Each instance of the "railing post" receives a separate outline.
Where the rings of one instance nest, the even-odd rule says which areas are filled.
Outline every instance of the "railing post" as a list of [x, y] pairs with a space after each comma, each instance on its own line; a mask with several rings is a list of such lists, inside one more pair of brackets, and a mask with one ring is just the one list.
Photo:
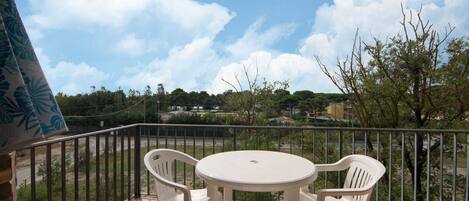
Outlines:
[[139, 125], [135, 127], [134, 146], [134, 169], [135, 167], [134, 174], [134, 197], [136, 198], [140, 198], [141, 191], [140, 186], [140, 168], [141, 163], [140, 159], [141, 151], [140, 153], [141, 145], [140, 137], [141, 131], [141, 126]]

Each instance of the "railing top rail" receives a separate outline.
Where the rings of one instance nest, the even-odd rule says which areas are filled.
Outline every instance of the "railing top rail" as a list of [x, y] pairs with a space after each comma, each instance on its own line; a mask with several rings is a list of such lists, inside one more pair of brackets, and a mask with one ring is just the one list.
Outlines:
[[264, 129], [303, 129], [324, 130], [347, 131], [373, 131], [396, 132], [417, 132], [438, 133], [464, 133], [468, 134], [469, 130], [444, 129], [422, 129], [400, 128], [368, 128], [346, 127], [326, 127], [304, 126], [259, 126], [237, 125], [212, 125], [190, 124], [166, 124], [144, 123], [139, 123], [136, 125], [143, 126], [154, 126], [177, 127], [195, 127], [204, 128], [208, 127], [215, 128], [241, 128]]
[[212, 125], [190, 124], [167, 124], [145, 123], [137, 123], [123, 126], [85, 133], [71, 136], [69, 136], [37, 142], [22, 148], [22, 149], [26, 149], [61, 142], [67, 141], [79, 138], [83, 138], [89, 136], [94, 136], [112, 132], [137, 126], [152, 126], [175, 127], [200, 128], [228, 128], [251, 129], [292, 129], [305, 130], [312, 129], [310, 130], [337, 131], [360, 131], [383, 132], [387, 132], [398, 133], [402, 132], [411, 133], [444, 133], [469, 134], [469, 130], [440, 129], [418, 129], [396, 128], [366, 128], [344, 127], [325, 127], [303, 126], [259, 126], [237, 125]]
[[131, 125], [126, 125], [112, 128], [95, 131], [76, 135], [63, 137], [54, 139], [50, 139], [33, 143], [30, 145], [24, 147], [21, 149], [26, 149], [36, 147], [45, 145], [50, 144], [52, 144], [60, 142], [67, 141], [79, 138], [83, 138], [89, 136], [94, 136], [106, 133], [110, 133], [111, 132], [134, 127], [140, 124], [129, 124]]

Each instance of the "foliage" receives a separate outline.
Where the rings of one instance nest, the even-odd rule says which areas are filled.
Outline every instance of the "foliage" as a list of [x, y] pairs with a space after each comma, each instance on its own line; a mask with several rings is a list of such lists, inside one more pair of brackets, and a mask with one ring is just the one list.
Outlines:
[[[429, 22], [424, 22], [419, 11], [416, 19], [408, 19], [403, 9], [402, 29], [404, 34], [392, 37], [386, 43], [376, 38], [372, 44], [363, 43], [356, 35], [351, 55], [343, 61], [338, 62], [338, 73], [334, 74], [317, 58], [317, 60], [323, 71], [342, 92], [347, 95], [353, 107], [354, 113], [363, 127], [412, 127], [417, 128], [432, 127], [432, 122], [437, 122], [437, 125], [447, 128], [454, 122], [463, 121], [468, 115], [463, 114], [469, 110], [467, 99], [469, 86], [469, 70], [468, 39], [452, 39], [447, 43], [447, 39], [453, 30], [451, 26], [442, 33], [436, 31]], [[417, 134], [414, 143], [406, 143], [405, 156], [407, 167], [411, 173], [417, 187], [418, 201], [423, 199], [422, 181], [423, 171], [426, 155], [426, 149], [434, 150], [440, 143], [433, 143], [430, 147], [424, 148], [424, 134]], [[414, 162], [409, 150], [415, 149], [418, 162]], [[445, 63], [441, 55], [447, 56], [449, 60]], [[368, 62], [364, 58], [369, 58]], [[370, 142], [368, 146], [372, 147]]]
[[316, 116], [323, 111], [324, 111], [327, 105], [327, 100], [323, 97], [325, 96], [314, 96], [311, 98], [309, 98], [300, 102], [299, 104], [299, 108], [302, 112], [306, 112], [314, 114]]
[[256, 66], [256, 70], [254, 77], [250, 77], [247, 66], [244, 66], [244, 76], [247, 86], [243, 86], [238, 76], [235, 74], [236, 83], [231, 83], [222, 78], [222, 80], [232, 87], [235, 92], [227, 96], [226, 102], [230, 109], [236, 112], [246, 125], [264, 124], [266, 119], [276, 115], [275, 111], [279, 111], [275, 107], [277, 106], [274, 100], [274, 92], [278, 92], [285, 91], [288, 87], [288, 81], [279, 82], [281, 81], [270, 82], [265, 79], [260, 83], [259, 80], [258, 66]]
[[172, 124], [195, 124], [216, 125], [237, 125], [241, 124], [240, 120], [233, 116], [217, 116], [213, 113], [208, 113], [204, 115], [188, 114], [181, 114], [175, 115], [170, 118], [167, 123]]

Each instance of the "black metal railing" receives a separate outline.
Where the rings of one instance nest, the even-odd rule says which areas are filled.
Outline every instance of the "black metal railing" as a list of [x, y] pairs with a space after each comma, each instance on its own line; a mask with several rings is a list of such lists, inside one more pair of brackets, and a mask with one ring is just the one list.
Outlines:
[[[309, 127], [249, 126], [217, 125], [134, 124], [120, 127], [39, 142], [18, 151], [17, 164], [30, 164], [17, 170], [17, 175], [23, 176], [26, 182], [19, 181], [19, 200], [125, 200], [156, 194], [153, 180], [141, 164], [145, 153], [154, 148], [169, 148], [179, 150], [199, 158], [215, 153], [234, 150], [275, 150], [299, 155], [317, 163], [332, 163], [349, 154], [364, 154], [380, 160], [387, 168], [386, 174], [375, 187], [372, 200], [469, 200], [469, 156], [469, 130], [404, 129]], [[194, 168], [176, 162], [174, 166], [175, 175], [174, 180], [195, 188], [205, 187], [205, 183], [196, 177]], [[346, 172], [320, 173], [317, 180], [309, 188], [314, 192], [322, 188], [336, 188], [342, 186]], [[279, 198], [278, 193], [269, 194], [236, 192], [236, 200], [275, 200]]]

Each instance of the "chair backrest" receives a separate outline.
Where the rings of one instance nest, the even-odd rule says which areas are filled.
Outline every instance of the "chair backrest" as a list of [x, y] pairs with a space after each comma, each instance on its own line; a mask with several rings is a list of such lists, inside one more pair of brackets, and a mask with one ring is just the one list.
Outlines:
[[[146, 154], [149, 155], [145, 157], [145, 163], [150, 164], [151, 168], [160, 176], [170, 181], [173, 181], [174, 175], [173, 169], [173, 165], [178, 157], [174, 152], [178, 152], [174, 150], [162, 149], [157, 149]], [[170, 200], [174, 199], [177, 195], [176, 189], [173, 187], [165, 185], [156, 179], [156, 192], [158, 201], [163, 201]]]
[[349, 167], [344, 184], [344, 188], [367, 188], [371, 189], [364, 195], [348, 196], [343, 197], [349, 200], [362, 201], [366, 201], [370, 200], [374, 185], [376, 184], [385, 173], [386, 169], [381, 163], [381, 162], [373, 158], [367, 156], [361, 155], [351, 155], [344, 158], [344, 165]]

